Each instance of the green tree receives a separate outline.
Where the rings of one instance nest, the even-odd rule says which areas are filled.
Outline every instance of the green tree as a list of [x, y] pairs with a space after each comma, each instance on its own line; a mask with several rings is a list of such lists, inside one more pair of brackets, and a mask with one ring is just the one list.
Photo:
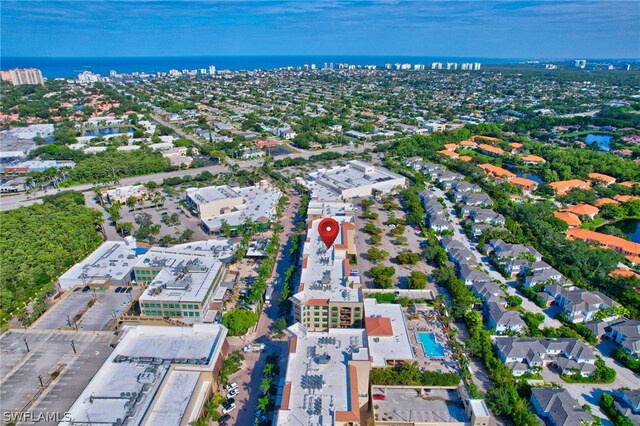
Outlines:
[[245, 309], [237, 309], [225, 313], [222, 319], [222, 323], [228, 330], [230, 336], [238, 336], [246, 334], [248, 330], [256, 325], [258, 321], [258, 314], [252, 311]]
[[420, 271], [412, 271], [408, 278], [408, 282], [409, 288], [414, 289], [422, 289], [426, 288], [427, 284], [427, 275]]
[[388, 258], [390, 254], [386, 251], [372, 247], [367, 251], [367, 255], [372, 262], [380, 262]]

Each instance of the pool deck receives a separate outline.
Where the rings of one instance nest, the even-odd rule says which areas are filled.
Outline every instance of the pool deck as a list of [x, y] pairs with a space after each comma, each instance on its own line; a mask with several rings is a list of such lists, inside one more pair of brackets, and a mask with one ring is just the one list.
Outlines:
[[[430, 309], [427, 313], [419, 313], [417, 319], [412, 319], [412, 315], [405, 313], [407, 327], [409, 332], [409, 336], [419, 367], [432, 371], [436, 371], [439, 369], [443, 372], [458, 372], [458, 366], [453, 356], [453, 352], [446, 335], [434, 309]], [[433, 357], [426, 355], [421, 343], [417, 339], [416, 333], [433, 333], [437, 342], [444, 348], [444, 356], [440, 357]]]

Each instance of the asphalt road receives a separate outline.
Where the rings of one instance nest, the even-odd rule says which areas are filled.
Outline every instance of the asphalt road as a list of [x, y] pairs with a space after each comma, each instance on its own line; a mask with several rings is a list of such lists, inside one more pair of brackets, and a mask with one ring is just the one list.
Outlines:
[[[0, 196], [0, 211], [6, 211], [33, 204], [39, 202], [39, 198], [46, 195], [50, 195], [67, 190], [72, 190], [81, 192], [92, 191], [95, 185], [90, 183], [61, 188], [53, 188], [43, 191], [38, 191], [32, 194], [28, 195], [24, 193]], [[189, 175], [196, 175], [206, 170], [212, 174], [228, 172], [228, 164], [221, 164], [199, 168], [143, 175], [133, 177], [121, 178], [119, 182], [118, 186], [123, 186], [152, 181], [160, 183], [166, 178], [175, 177], [183, 177]], [[331, 152], [343, 153], [347, 151], [361, 152], [368, 148], [372, 148], [374, 144], [370, 142], [362, 144], [358, 147], [346, 146], [335, 147], [331, 149]], [[232, 159], [227, 159], [227, 163], [234, 163], [238, 165], [240, 169], [247, 169], [253, 167], [258, 167], [262, 165], [263, 160], [259, 159], [247, 160], [240, 161]], [[301, 151], [289, 154], [288, 158], [308, 158], [326, 151]]]
[[[445, 197], [445, 192], [435, 186], [433, 190], [436, 194], [438, 198], [444, 199], [445, 204], [450, 216], [449, 220], [453, 226], [454, 230], [453, 238], [461, 242], [473, 253], [476, 258], [476, 262], [484, 268], [491, 278], [507, 285], [509, 295], [517, 295], [517, 282], [513, 279], [506, 280], [489, 262], [488, 256], [482, 256], [463, 231], [461, 220], [455, 214], [454, 205]], [[540, 327], [551, 327], [556, 328], [562, 325], [560, 322], [549, 316], [547, 312], [532, 302], [524, 296], [520, 295], [522, 299], [522, 307], [530, 312], [537, 313], [541, 313], [545, 316], [545, 320]]]

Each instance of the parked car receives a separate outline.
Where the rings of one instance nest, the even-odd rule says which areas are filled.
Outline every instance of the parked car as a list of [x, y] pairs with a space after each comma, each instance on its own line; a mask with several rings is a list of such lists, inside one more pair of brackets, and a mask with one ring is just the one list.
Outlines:
[[231, 417], [229, 414], [225, 414], [219, 418], [218, 421], [221, 426], [223, 424], [232, 418]]
[[372, 398], [374, 399], [372, 400], [386, 400], [386, 396], [383, 394], [374, 394]]
[[234, 388], [230, 390], [229, 391], [227, 394], [227, 398], [231, 398], [237, 396], [239, 392], [238, 393], [238, 388]]
[[132, 287], [128, 287], [126, 290], [126, 293], [130, 293], [132, 291]]
[[264, 343], [258, 343], [256, 344], [248, 345], [244, 347], [243, 348], [243, 352], [247, 353], [252, 352], [259, 352], [263, 351], [266, 347]]
[[238, 388], [238, 384], [235, 382], [233, 382], [224, 387], [224, 388], [226, 391], [230, 391], [231, 389]]
[[88, 285], [84, 287], [83, 286], [82, 291], [83, 293], [87, 292], [91, 289], [90, 288]]
[[234, 411], [236, 408], [235, 402], [227, 406], [224, 406], [222, 411], [224, 415]]
[[123, 289], [122, 287], [118, 287], [115, 289], [115, 293], [121, 293]]

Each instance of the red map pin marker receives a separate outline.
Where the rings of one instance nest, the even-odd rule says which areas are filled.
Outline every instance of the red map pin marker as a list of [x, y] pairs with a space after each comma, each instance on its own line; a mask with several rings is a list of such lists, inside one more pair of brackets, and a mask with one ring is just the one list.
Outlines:
[[329, 249], [334, 242], [338, 235], [339, 231], [339, 223], [332, 218], [325, 218], [320, 221], [318, 228], [318, 232], [322, 240]]

